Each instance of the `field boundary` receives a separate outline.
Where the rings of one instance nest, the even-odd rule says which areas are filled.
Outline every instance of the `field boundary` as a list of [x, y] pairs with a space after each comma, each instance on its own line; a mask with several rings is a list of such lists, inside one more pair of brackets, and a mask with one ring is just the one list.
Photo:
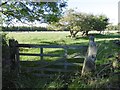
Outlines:
[[[74, 69], [73, 71], [71, 68], [71, 71], [68, 67], [76, 66], [80, 66], [82, 69], [83, 65], [82, 65], [84, 61], [83, 61], [80, 63], [75, 63], [77, 62], [71, 63], [67, 62], [68, 49], [84, 49], [88, 48], [88, 46], [74, 45], [47, 45], [31, 44], [19, 44], [17, 40], [11, 39], [10, 38], [9, 43], [10, 48], [11, 54], [10, 52], [11, 56], [11, 61], [12, 59], [15, 63], [16, 61], [17, 66], [19, 71], [21, 71], [20, 64], [21, 60], [20, 62], [20, 56], [40, 56], [40, 62], [38, 64], [42, 63], [41, 62], [41, 60], [44, 65], [40, 67], [41, 66], [37, 67], [27, 67], [23, 69], [26, 69], [26, 72], [29, 72], [27, 71], [31, 72], [35, 70], [43, 72], [41, 73], [42, 75], [37, 75], [40, 76], [46, 76], [46, 74], [43, 75], [43, 73], [44, 71], [57, 72], [59, 73], [64, 72], [73, 72], [78, 71]], [[44, 48], [61, 48], [63, 49], [63, 53], [61, 54], [44, 54]], [[40, 49], [40, 53], [36, 54], [32, 53], [20, 53], [19, 48], [22, 48], [20, 47], [25, 48], [38, 48]], [[46, 56], [53, 57], [61, 57], [61, 59], [55, 61], [49, 62], [44, 61], [44, 57], [48, 57]], [[54, 68], [47, 67], [52, 65], [58, 66], [65, 67], [61, 69], [61, 68], [58, 69], [54, 67]], [[76, 58], [80, 60], [80, 56], [79, 58]], [[81, 71], [80, 69], [79, 71]]]

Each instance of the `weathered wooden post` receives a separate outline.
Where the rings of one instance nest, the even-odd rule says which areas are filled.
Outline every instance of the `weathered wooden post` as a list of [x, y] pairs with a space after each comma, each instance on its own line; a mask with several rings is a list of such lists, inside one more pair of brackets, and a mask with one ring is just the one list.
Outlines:
[[15, 51], [16, 53], [15, 48], [15, 40], [14, 39], [10, 39], [9, 42], [10, 53], [11, 65], [12, 65], [12, 67], [15, 62]]
[[40, 51], [41, 56], [40, 57], [43, 62], [43, 48], [41, 46]]
[[19, 63], [20, 65], [19, 58], [19, 51], [18, 42], [13, 39], [10, 39], [9, 42], [10, 53], [11, 65], [11, 70], [12, 70], [18, 69], [18, 71], [20, 66]]
[[15, 43], [15, 47], [16, 51], [15, 54], [15, 59], [17, 67], [15, 67], [19, 70], [17, 71], [20, 72], [20, 61], [19, 52], [18, 41], [16, 39]]
[[94, 43], [94, 38], [95, 37], [91, 36], [89, 38], [89, 45], [87, 55], [84, 61], [84, 62], [82, 70], [82, 75], [85, 75], [89, 73], [90, 72], [96, 71], [95, 70], [95, 66], [96, 68], [95, 63], [97, 51], [97, 47], [95, 41]]

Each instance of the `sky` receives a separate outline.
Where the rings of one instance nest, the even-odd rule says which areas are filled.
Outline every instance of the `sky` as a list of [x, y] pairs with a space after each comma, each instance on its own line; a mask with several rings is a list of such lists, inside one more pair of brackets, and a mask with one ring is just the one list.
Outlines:
[[79, 12], [91, 13], [95, 15], [105, 14], [103, 15], [105, 15], [110, 19], [109, 22], [114, 24], [114, 25], [118, 24], [118, 3], [120, 0], [68, 0], [68, 5], [67, 9], [71, 9], [70, 8], [74, 9]]
[[[98, 15], [102, 14], [107, 16], [109, 19], [109, 23], [113, 23], [111, 24], [116, 25], [118, 24], [118, 3], [120, 0], [68, 0], [67, 2], [68, 4], [67, 9], [74, 9], [79, 12], [92, 13], [90, 14]], [[42, 26], [46, 26], [46, 24], [42, 24]]]
[[[98, 15], [102, 14], [107, 16], [109, 18], [109, 22], [115, 25], [119, 24], [118, 23], [118, 3], [120, 0], [68, 0], [67, 2], [68, 4], [67, 9], [74, 9], [79, 12], [92, 13], [90, 14]], [[42, 26], [44, 27], [48, 24], [44, 24], [36, 23], [35, 26]], [[19, 22], [19, 25], [23, 25], [24, 24], [20, 24]], [[65, 0], [60, 0], [63, 1]], [[18, 24], [16, 24], [17, 25], [18, 27]]]

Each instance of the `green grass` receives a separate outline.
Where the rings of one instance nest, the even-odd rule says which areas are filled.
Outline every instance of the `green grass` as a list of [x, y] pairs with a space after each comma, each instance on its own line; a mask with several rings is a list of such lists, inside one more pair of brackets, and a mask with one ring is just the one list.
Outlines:
[[[37, 44], [54, 45], [88, 45], [89, 41], [89, 38], [87, 37], [81, 37], [79, 33], [76, 38], [65, 37], [69, 35], [69, 32], [37, 32], [31, 33], [25, 32], [21, 33], [13, 32], [12, 33], [8, 33], [7, 36], [8, 37], [16, 39], [21, 44]], [[97, 59], [96, 63], [100, 64], [101, 63], [105, 63], [111, 61], [115, 56], [116, 58], [117, 52], [119, 52], [120, 51], [120, 47], [114, 44], [114, 40], [118, 40], [120, 39], [120, 35], [116, 33], [112, 33], [114, 34], [108, 34], [104, 35], [98, 34], [94, 34], [95, 36], [95, 41], [97, 44], [98, 48]], [[49, 48], [51, 49], [45, 48], [44, 51], [45, 54], [62, 54], [64, 53], [63, 49], [59, 49]], [[38, 54], [40, 53], [40, 49], [38, 48], [20, 48], [20, 52], [23, 53], [34, 53]], [[40, 59], [40, 57], [38, 56], [21, 56], [20, 59], [22, 61], [39, 61]], [[83, 49], [72, 50], [74, 49], [69, 49], [68, 52], [68, 57], [75, 54], [80, 53], [81, 55], [85, 55], [86, 53], [87, 52]], [[61, 57], [44, 57], [44, 60], [47, 61], [53, 61]], [[110, 56], [112, 56], [112, 58], [108, 58]], [[107, 58], [107, 61], [106, 59]]]
[[[89, 39], [88, 37], [81, 37], [79, 34], [77, 38], [73, 38], [65, 37], [69, 35], [69, 32], [49, 32], [29, 33], [25, 32], [27, 33], [18, 33], [20, 32], [16, 33], [14, 32], [12, 33], [8, 33], [7, 36], [11, 38], [15, 38], [21, 45], [21, 43], [24, 44], [37, 44], [54, 45], [59, 45], [57, 44], [62, 45], [88, 45]], [[117, 51], [114, 49], [119, 48], [115, 46], [112, 41], [118, 39], [120, 39], [120, 35], [118, 34], [114, 34], [104, 35], [96, 34], [95, 36], [95, 40], [99, 48], [98, 49], [98, 59], [102, 59], [100, 58], [107, 55], [109, 51], [109, 56], [110, 54], [109, 50], [110, 52], [111, 50], [111, 53], [115, 51]], [[40, 49], [39, 48], [35, 49], [29, 48], [20, 48], [20, 52], [31, 53], [38, 53], [38, 54], [40, 53]], [[44, 49], [44, 53], [62, 54], [64, 52], [60, 49]], [[29, 57], [25, 56], [27, 57], [21, 57], [21, 60], [40, 60], [40, 57]], [[69, 50], [68, 53], [74, 53], [77, 51], [75, 50]], [[79, 53], [82, 50], [78, 50]], [[116, 50], [118, 51], [118, 49]], [[84, 52], [83, 50], [82, 52]], [[106, 51], [107, 53], [105, 53]]]
[[[75, 38], [65, 37], [69, 35], [69, 33], [67, 32], [61, 32], [57, 33], [51, 32], [41, 32], [37, 33], [10, 33], [6, 35], [11, 38], [15, 38], [19, 43], [30, 44], [40, 44], [51, 45], [49, 44], [56, 45], [88, 45], [89, 39], [88, 37], [82, 37], [79, 35]], [[114, 40], [116, 40], [120, 39], [120, 35], [116, 33], [117, 34], [113, 34], [105, 35], [95, 34], [95, 40], [97, 44], [98, 48], [97, 58], [96, 62], [98, 65], [106, 63], [114, 60], [117, 55], [118, 52], [120, 52], [120, 46], [115, 45], [114, 42], [113, 44]], [[66, 84], [64, 82], [64, 79], [58, 78], [54, 78], [54, 79], [49, 81], [49, 82], [44, 79], [35, 77], [33, 77], [30, 75], [26, 75], [24, 73], [23, 77], [21, 75], [21, 79], [17, 80], [20, 82], [21, 86], [21, 87], [25, 87], [42, 88], [40, 87], [50, 88], [55, 87], [53, 88], [58, 88], [65, 87], [62, 85]], [[77, 77], [72, 78], [68, 78], [71, 80], [69, 84], [69, 88], [82, 88], [97, 87], [101, 87], [104, 85], [108, 86], [107, 82], [108, 84], [113, 78], [112, 79], [108, 77], [108, 79], [104, 78], [106, 79], [101, 80], [101, 78], [96, 79], [92, 81], [93, 80], [90, 80], [90, 84], [88, 86], [85, 81], [86, 80], [85, 78], [81, 79], [78, 73]], [[36, 67], [35, 63], [39, 61], [40, 59], [40, 57], [21, 57], [21, 60], [26, 61], [33, 61], [26, 64], [21, 64], [24, 66], [31, 66]], [[61, 49], [46, 49], [45, 48], [44, 53], [62, 54], [63, 52], [63, 50]], [[39, 48], [35, 49], [31, 49], [27, 48], [26, 49], [20, 48], [20, 52], [31, 53], [40, 53], [40, 49]], [[75, 50], [69, 49], [71, 50], [68, 50], [69, 55], [79, 53], [84, 53], [85, 56], [85, 51], [83, 50]], [[44, 57], [45, 60], [48, 61], [52, 61], [57, 60], [55, 59], [60, 57], [51, 58], [49, 57]], [[71, 62], [79, 62], [79, 60], [77, 59], [69, 59], [66, 61]], [[48, 66], [51, 67], [56, 67], [54, 66]], [[21, 80], [23, 79], [24, 77], [24, 80]], [[79, 67], [74, 67], [77, 68]], [[68, 83], [67, 81], [66, 83]], [[24, 76], [25, 75], [25, 77]]]
[[[88, 40], [87, 38], [83, 38], [81, 37], [78, 39], [72, 39], [68, 37], [65, 37], [69, 35], [69, 33], [62, 32], [58, 33], [48, 32], [42, 32], [40, 33], [9, 33], [7, 36], [11, 38], [15, 38], [20, 44], [38, 44], [53, 45], [86, 45], [88, 44]], [[37, 49], [24, 48], [24, 51], [23, 48], [20, 48], [20, 52], [23, 53], [21, 52], [28, 53], [38, 53], [39, 55], [40, 51], [38, 47]], [[44, 53], [48, 54], [47, 53], [61, 54], [64, 52], [60, 49], [55, 49], [51, 48], [53, 49], [44, 49]], [[38, 57], [30, 57], [24, 56], [26, 57], [21, 57], [21, 60], [40, 60], [40, 58]], [[74, 50], [68, 50], [71, 52]]]
[[12, 38], [16, 38], [14, 39], [18, 40], [19, 43], [26, 43], [31, 44], [29, 43], [36, 44], [68, 44], [66, 45], [75, 44], [79, 44], [84, 42], [88, 42], [87, 38], [85, 41], [85, 37], [83, 40], [82, 36], [80, 39], [72, 39], [68, 37], [65, 37], [69, 35], [69, 33], [67, 32], [59, 32], [61, 33], [57, 32], [53, 33], [55, 32], [45, 32], [31, 33], [21, 33], [17, 32], [19, 33], [15, 32], [17, 33], [8, 33], [8, 36]]

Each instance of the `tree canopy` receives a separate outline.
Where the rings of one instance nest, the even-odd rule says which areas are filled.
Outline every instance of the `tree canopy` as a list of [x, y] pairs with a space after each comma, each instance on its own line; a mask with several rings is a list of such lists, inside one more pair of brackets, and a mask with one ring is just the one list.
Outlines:
[[9, 25], [11, 23], [14, 21], [22, 22], [26, 23], [27, 22], [31, 22], [38, 21], [42, 23], [44, 22], [47, 23], [55, 22], [59, 20], [59, 18], [63, 13], [63, 7], [64, 9], [67, 5], [67, 2], [66, 1], [62, 2], [32, 2], [22, 1], [18, 2], [6, 1], [7, 2], [2, 2], [2, 4], [0, 6], [2, 9], [0, 11], [2, 13], [2, 17], [4, 18], [2, 18], [5, 23]]
[[109, 19], [104, 15], [96, 15], [84, 13], [74, 11], [76, 10], [69, 9], [71, 10], [66, 11], [65, 15], [59, 20], [59, 24], [54, 24], [52, 25], [57, 25], [57, 28], [59, 25], [59, 29], [66, 29], [70, 31], [71, 36], [75, 37], [76, 34], [80, 31], [84, 32], [83, 33], [83, 34], [88, 35], [88, 32], [92, 30], [95, 30], [100, 31], [104, 30], [109, 23], [108, 22]]

